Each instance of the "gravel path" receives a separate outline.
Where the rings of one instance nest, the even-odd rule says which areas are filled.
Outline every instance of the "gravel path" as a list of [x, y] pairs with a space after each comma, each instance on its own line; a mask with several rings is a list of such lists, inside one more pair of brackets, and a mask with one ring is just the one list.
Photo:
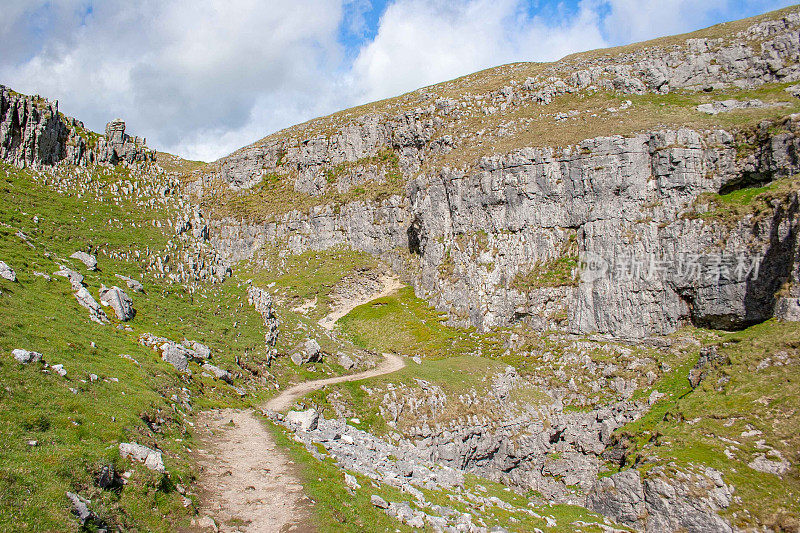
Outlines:
[[[283, 533], [292, 532], [303, 533], [315, 530], [310, 524], [311, 501], [304, 496], [302, 485], [293, 463], [284, 452], [278, 448], [273, 437], [252, 410], [223, 409], [203, 412], [198, 418], [198, 437], [203, 446], [198, 452], [201, 469], [200, 495], [203, 502], [199, 519], [194, 522], [193, 530], [235, 532]], [[268, 402], [264, 408], [278, 411], [286, 410], [301, 396], [326, 385], [363, 379], [397, 371], [405, 366], [404, 358], [391, 354], [384, 354], [384, 361], [375, 368], [361, 373], [307, 382], [290, 387]]]

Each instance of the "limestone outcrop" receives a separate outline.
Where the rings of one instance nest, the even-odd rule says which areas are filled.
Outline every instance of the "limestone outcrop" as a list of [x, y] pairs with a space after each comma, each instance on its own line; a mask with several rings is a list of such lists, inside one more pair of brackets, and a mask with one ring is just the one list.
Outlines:
[[[790, 10], [775, 17], [756, 20], [743, 30], [725, 37], [688, 39], [681, 44], [642, 47], [610, 57], [573, 56], [548, 66], [541, 73], [486, 93], [440, 97], [423, 91], [394, 103], [402, 111], [338, 115], [276, 133], [215, 163], [198, 180], [198, 190], [220, 181], [241, 196], [265, 180], [285, 179], [301, 198], [320, 198], [309, 208], [279, 212], [260, 221], [221, 217], [210, 221], [210, 241], [229, 263], [250, 257], [266, 242], [293, 253], [344, 245], [380, 256], [411, 280], [416, 293], [449, 315], [452, 322], [486, 329], [525, 321], [542, 330], [559, 329], [577, 333], [598, 332], [633, 338], [669, 333], [688, 323], [711, 328], [739, 329], [775, 316], [790, 319], [800, 317], [797, 282], [797, 186], [759, 201], [759, 208], [732, 216], [716, 215], [712, 196], [774, 182], [798, 172], [800, 117], [793, 115], [744, 129], [660, 129], [627, 135], [597, 136], [559, 147], [508, 141], [514, 148], [469, 159], [474, 144], [489, 144], [516, 137], [512, 125], [471, 132], [469, 120], [515, 109], [538, 113], [562, 99], [608, 91], [618, 94], [664, 94], [678, 90], [702, 92], [794, 81], [800, 77], [800, 13]], [[367, 182], [388, 189], [384, 196], [364, 199], [353, 194]], [[428, 104], [403, 109], [413, 98]], [[630, 99], [608, 114], [631, 107]]]
[[17, 93], [0, 84], [0, 158], [19, 167], [54, 165], [61, 162], [75, 166], [96, 163], [117, 164], [124, 161], [131, 164], [155, 161], [155, 153], [146, 147], [143, 139], [125, 134], [125, 123], [118, 118], [107, 125], [105, 136], [100, 136], [86, 129], [83, 123], [59, 113], [57, 101], [50, 101], [38, 96], [28, 96]]

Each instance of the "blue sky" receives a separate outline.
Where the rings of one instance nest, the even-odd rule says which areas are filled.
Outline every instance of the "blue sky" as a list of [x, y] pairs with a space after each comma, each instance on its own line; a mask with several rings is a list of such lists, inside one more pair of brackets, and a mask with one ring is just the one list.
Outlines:
[[62, 111], [85, 121], [90, 128], [101, 131], [108, 120], [124, 117], [131, 133], [147, 137], [149, 145], [190, 158], [213, 160], [276, 130], [324, 114], [508, 62], [554, 60], [577, 51], [622, 44], [689, 31], [783, 7], [792, 3], [778, 0], [540, 0], [268, 0], [103, 0], [3, 0], [3, 15], [0, 19], [0, 82], [22, 92], [39, 94], [58, 100]]

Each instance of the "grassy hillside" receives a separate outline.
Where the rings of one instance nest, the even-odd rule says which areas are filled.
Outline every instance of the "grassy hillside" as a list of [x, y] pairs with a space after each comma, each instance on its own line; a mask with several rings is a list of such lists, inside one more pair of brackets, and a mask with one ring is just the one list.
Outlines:
[[[156, 254], [169, 248], [175, 232], [167, 222], [178, 214], [174, 206], [157, 203], [145, 208], [146, 198], [114, 197], [112, 187], [131, 177], [126, 171], [92, 170], [62, 194], [43, 182], [44, 176], [2, 165], [0, 172], [0, 257], [18, 274], [16, 283], [0, 279], [0, 421], [4, 428], [0, 446], [0, 528], [47, 531], [76, 529], [65, 492], [72, 491], [92, 500], [92, 507], [107, 524], [130, 529], [172, 531], [194, 514], [175, 487], [188, 488], [197, 474], [190, 451], [194, 447], [191, 417], [199, 410], [224, 406], [255, 405], [288, 382], [345, 372], [332, 362], [299, 369], [285, 358], [266, 368], [262, 319], [248, 303], [245, 280], [236, 275], [220, 284], [202, 283], [195, 289], [155, 276], [144, 267], [145, 248]], [[90, 321], [88, 311], [78, 304], [67, 279], [52, 274], [63, 264], [84, 274], [86, 287], [98, 301], [100, 285], [119, 285], [132, 297], [137, 316], [123, 325], [107, 307], [110, 323], [103, 325]], [[154, 351], [137, 341], [146, 332], [180, 342], [185, 338], [206, 344], [212, 349], [212, 363], [233, 373], [235, 388], [206, 375], [195, 362], [190, 365], [191, 375], [180, 374]], [[168, 474], [156, 475], [139, 464], [120, 459], [117, 445], [121, 442], [135, 442], [162, 450]], [[315, 321], [288, 310], [283, 313], [279, 348], [283, 354], [306, 338]], [[133, 471], [124, 489], [102, 490], [95, 483], [103, 466], [113, 465], [117, 472]], [[65, 378], [40, 364], [19, 365], [10, 354], [18, 348], [41, 352], [49, 365], [62, 364], [67, 373]], [[77, 250], [90, 250], [98, 256], [97, 272], [68, 257]], [[143, 294], [128, 289], [117, 273], [142, 281]], [[314, 291], [332, 280], [325, 277], [305, 280], [304, 291]], [[143, 261], [121, 259], [132, 255], [139, 250]], [[157, 175], [146, 174], [136, 179], [157, 180]], [[333, 340], [319, 340], [333, 352]], [[359, 262], [341, 266], [345, 273]], [[263, 276], [255, 281], [267, 285]]]

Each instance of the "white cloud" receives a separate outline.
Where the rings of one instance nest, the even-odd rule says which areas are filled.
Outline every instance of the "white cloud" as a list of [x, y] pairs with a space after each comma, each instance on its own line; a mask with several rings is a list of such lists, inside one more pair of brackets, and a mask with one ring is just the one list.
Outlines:
[[[371, 0], [146, 0], [131, 2], [124, 0], [3, 0], [3, 15], [0, 19], [0, 82], [20, 91], [59, 99], [62, 111], [85, 121], [90, 128], [101, 131], [108, 120], [122, 116], [133, 134], [146, 136], [151, 146], [190, 158], [215, 159], [280, 128], [340, 109], [396, 94], [507, 62], [553, 60], [573, 52], [696, 29], [718, 20], [738, 18], [786, 5], [789, 0], [706, 0], [582, 0], [576, 5], [510, 0], [394, 0], [385, 10], [376, 28], [368, 28]], [[375, 36], [354, 49], [344, 47], [367, 35]]]
[[720, 21], [733, 20], [781, 8], [792, 4], [792, 0], [750, 0], [746, 2], [727, 0], [606, 0], [607, 14], [603, 19], [603, 30], [614, 44], [623, 44], [692, 31], [712, 25]]
[[354, 78], [369, 99], [383, 98], [488, 67], [515, 61], [530, 61], [551, 60], [575, 51], [604, 46], [596, 12], [586, 4], [581, 4], [577, 12], [560, 20], [546, 21], [540, 16], [530, 17], [523, 8], [525, 3], [515, 0], [486, 0], [450, 1], [399, 0], [389, 7], [381, 18], [378, 32], [374, 40], [363, 48], [355, 61], [353, 69]]
[[[140, 3], [120, 1], [98, 3], [88, 16], [79, 15], [86, 6], [76, 3], [59, 20], [71, 24], [67, 31], [48, 34], [30, 59], [19, 63], [0, 58], [0, 79], [17, 90], [43, 94], [60, 100], [62, 110], [86, 121], [93, 129], [102, 129], [105, 122], [119, 115], [126, 119], [132, 132], [147, 136], [150, 144], [194, 157], [220, 156], [286, 123], [286, 106], [302, 113], [330, 110], [325, 84], [342, 59], [342, 50], [337, 40], [342, 13], [342, 0], [276, 0], [266, 3], [255, 0], [228, 0], [223, 3], [212, 0]], [[263, 109], [254, 110], [257, 102]]]

